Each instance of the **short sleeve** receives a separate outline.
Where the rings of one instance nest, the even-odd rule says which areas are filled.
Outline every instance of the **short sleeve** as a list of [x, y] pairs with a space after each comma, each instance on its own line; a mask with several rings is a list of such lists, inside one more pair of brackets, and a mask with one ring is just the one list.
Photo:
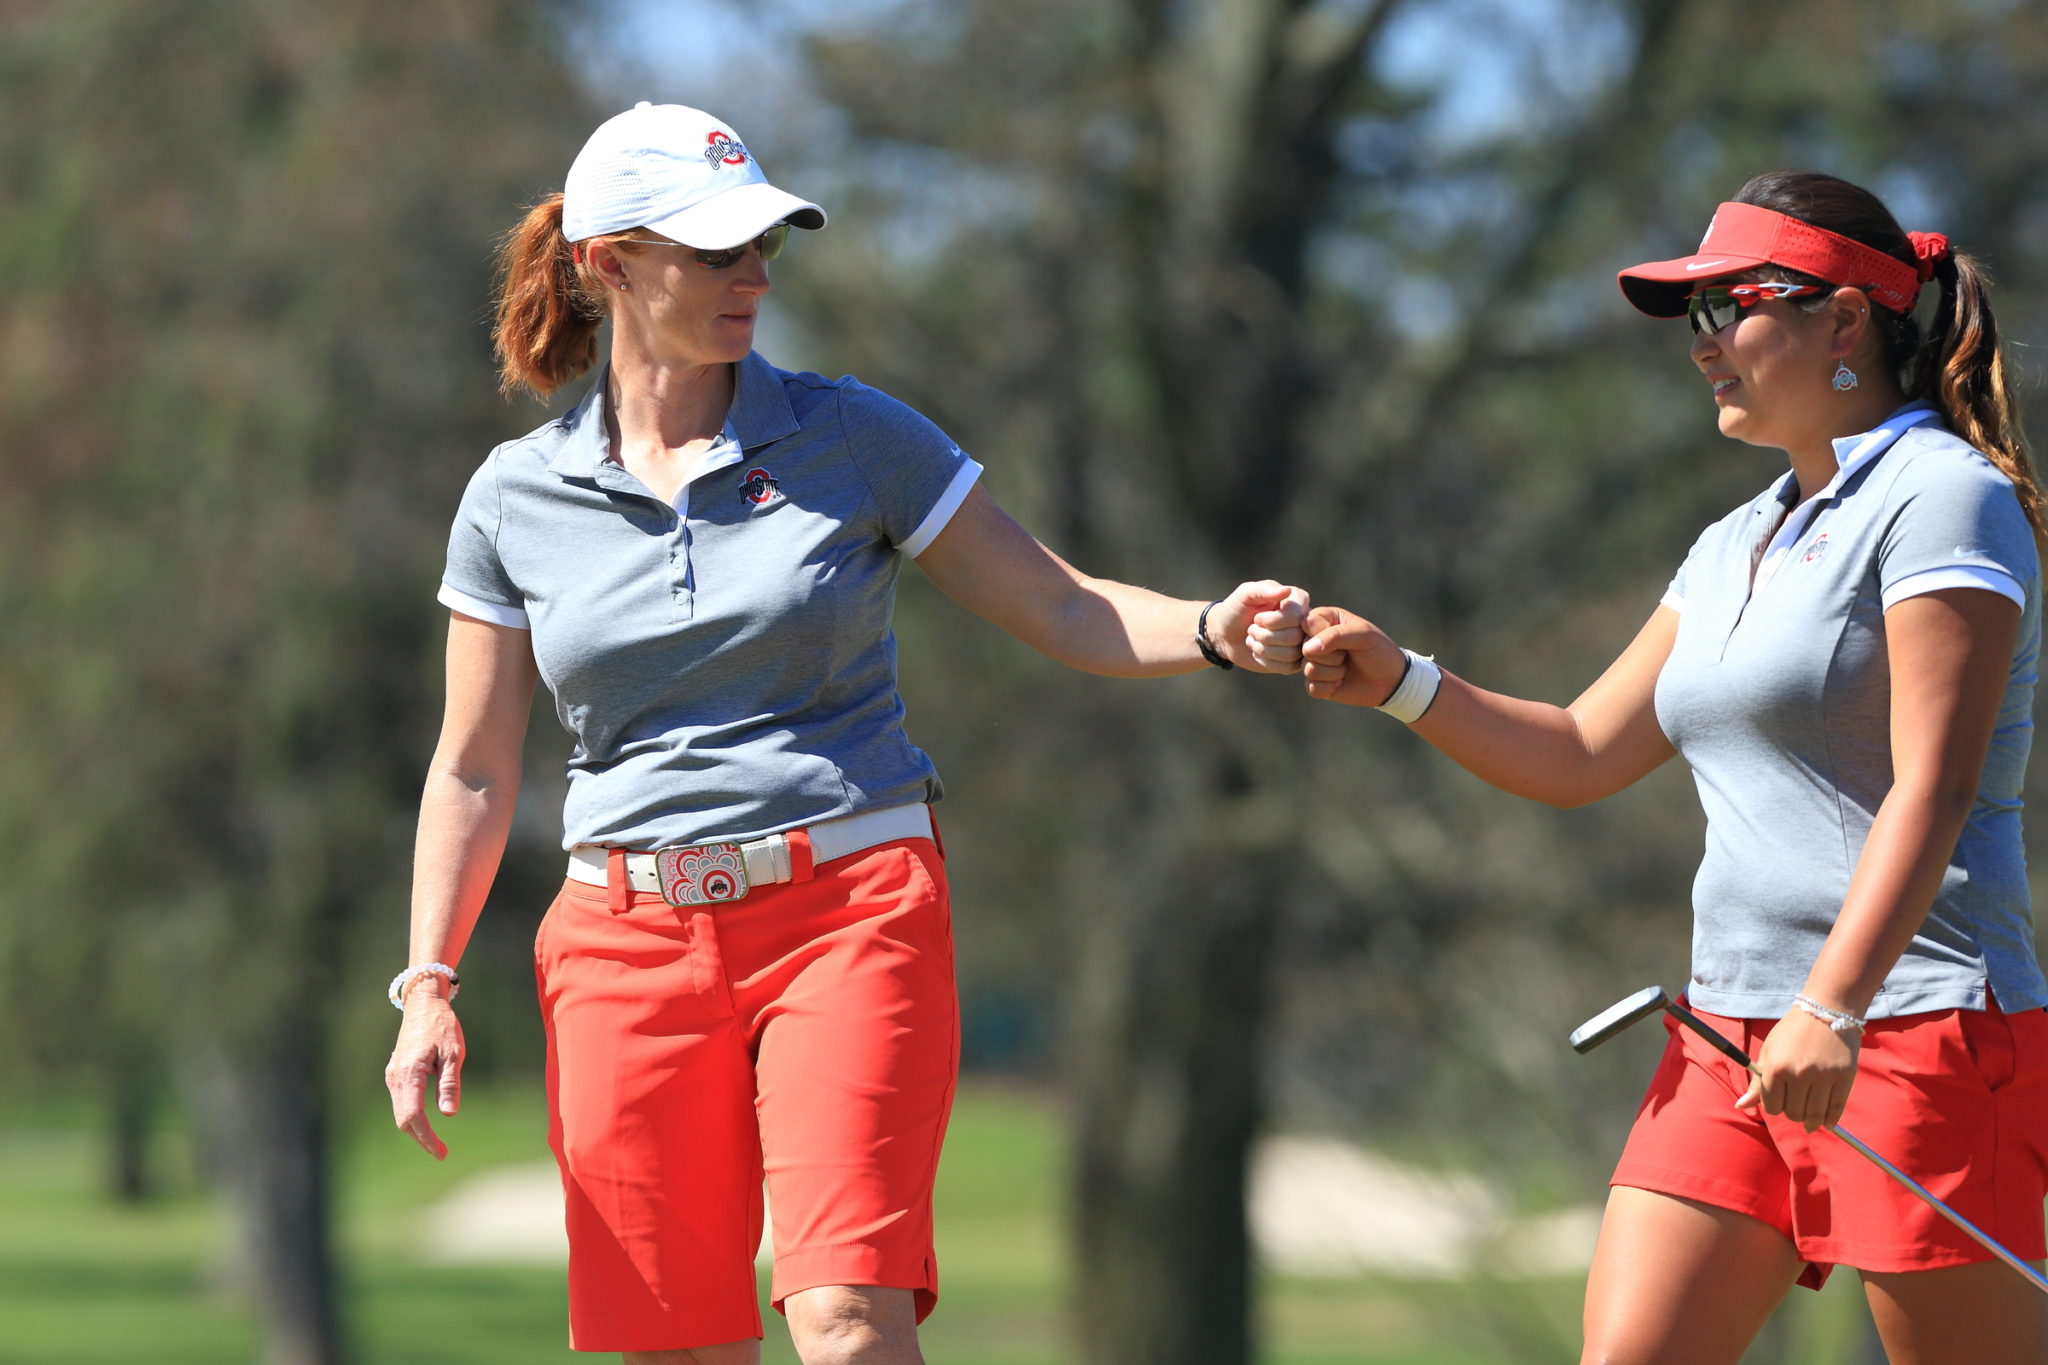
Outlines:
[[2004, 594], [2023, 605], [2037, 578], [2039, 565], [2036, 540], [2009, 480], [1980, 455], [1970, 452], [1954, 457], [1942, 451], [1942, 458], [1918, 458], [1899, 486], [1900, 501], [1888, 524], [1877, 558], [1882, 605], [1887, 608], [1914, 595], [1947, 587], [1981, 587]]
[[445, 606], [496, 624], [524, 629], [530, 628], [523, 596], [506, 573], [496, 546], [501, 518], [500, 495], [495, 456], [483, 464], [471, 478], [459, 505], [450, 536], [446, 566], [438, 598]]
[[878, 509], [883, 536], [905, 556], [915, 558], [937, 537], [972, 489], [983, 468], [933, 423], [906, 405], [874, 389], [850, 381], [840, 395], [840, 413], [849, 457], [855, 462]]
[[1712, 531], [1710, 527], [1696, 541], [1680, 564], [1658, 604], [1683, 614], [1688, 574]]
[[1660, 600], [1660, 605], [1681, 613], [1684, 609], [1684, 600], [1686, 568], [1690, 561], [1689, 559], [1681, 563]]

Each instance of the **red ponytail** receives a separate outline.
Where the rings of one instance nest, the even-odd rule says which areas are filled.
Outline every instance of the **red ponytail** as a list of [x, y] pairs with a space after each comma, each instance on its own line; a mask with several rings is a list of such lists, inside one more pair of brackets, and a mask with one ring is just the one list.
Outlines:
[[522, 387], [542, 400], [589, 370], [596, 363], [596, 335], [608, 309], [608, 300], [581, 256], [564, 237], [561, 230], [563, 195], [553, 192], [539, 200], [500, 241], [497, 250], [497, 305], [493, 340], [500, 371], [500, 392], [508, 396]]

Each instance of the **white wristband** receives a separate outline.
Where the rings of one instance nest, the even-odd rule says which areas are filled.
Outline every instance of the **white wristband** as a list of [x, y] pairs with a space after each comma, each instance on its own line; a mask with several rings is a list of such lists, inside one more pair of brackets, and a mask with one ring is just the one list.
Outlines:
[[438, 975], [446, 978], [450, 987], [449, 997], [451, 1001], [459, 990], [459, 977], [454, 967], [436, 962], [409, 967], [394, 977], [387, 991], [387, 998], [394, 1007], [403, 1012], [405, 993], [414, 981], [426, 975]]
[[1411, 724], [1422, 717], [1435, 699], [1441, 683], [1441, 671], [1431, 656], [1425, 656], [1403, 649], [1408, 665], [1402, 679], [1388, 699], [1375, 708], [1405, 723]]

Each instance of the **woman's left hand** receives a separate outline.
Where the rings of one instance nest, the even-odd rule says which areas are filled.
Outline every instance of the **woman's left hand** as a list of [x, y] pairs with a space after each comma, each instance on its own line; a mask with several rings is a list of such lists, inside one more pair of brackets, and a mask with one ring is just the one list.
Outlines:
[[1795, 1006], [1773, 1027], [1755, 1061], [1760, 1075], [1752, 1076], [1748, 1090], [1736, 1101], [1738, 1107], [1752, 1110], [1760, 1105], [1766, 1114], [1781, 1114], [1811, 1131], [1835, 1125], [1840, 1120], [1855, 1079], [1861, 1036], [1856, 1033], [1840, 1033]]
[[1242, 583], [1209, 612], [1208, 633], [1213, 646], [1233, 663], [1262, 673], [1292, 673], [1301, 669], [1304, 619], [1311, 603], [1306, 591], [1270, 580]]

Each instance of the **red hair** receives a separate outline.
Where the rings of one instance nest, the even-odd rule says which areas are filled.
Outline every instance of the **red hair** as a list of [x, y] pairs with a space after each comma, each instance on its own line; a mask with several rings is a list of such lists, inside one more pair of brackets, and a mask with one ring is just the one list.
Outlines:
[[[541, 400], [588, 371], [597, 362], [597, 331], [609, 311], [609, 300], [585, 252], [577, 252], [561, 232], [563, 195], [558, 192], [543, 196], [499, 241], [496, 254], [497, 299], [493, 343], [499, 366], [499, 391], [508, 397], [522, 387]], [[604, 235], [591, 240], [614, 242], [630, 233]]]

